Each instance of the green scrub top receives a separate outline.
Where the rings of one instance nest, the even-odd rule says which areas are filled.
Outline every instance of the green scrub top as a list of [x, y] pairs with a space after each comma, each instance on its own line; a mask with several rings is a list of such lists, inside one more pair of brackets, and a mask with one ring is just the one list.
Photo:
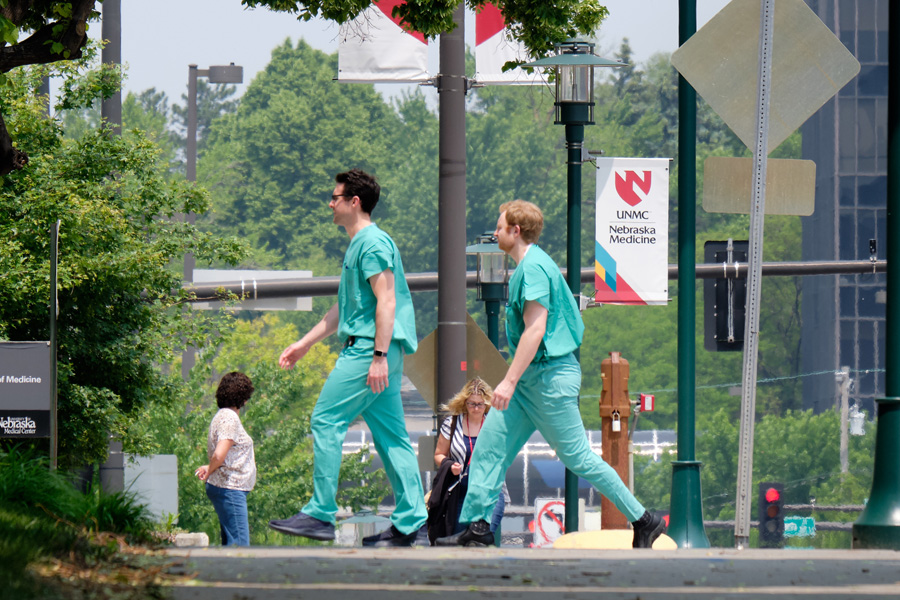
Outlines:
[[375, 317], [377, 300], [368, 279], [389, 268], [394, 274], [396, 307], [392, 340], [400, 342], [408, 355], [416, 352], [417, 344], [414, 310], [399, 251], [390, 236], [372, 223], [358, 232], [350, 242], [344, 258], [338, 294], [339, 318], [338, 336], [343, 341], [352, 336], [374, 339], [376, 330]]
[[567, 355], [577, 349], [582, 344], [584, 329], [583, 320], [573, 295], [555, 262], [538, 245], [532, 245], [511, 276], [509, 283], [509, 300], [507, 304], [506, 322], [507, 338], [514, 355], [525, 326], [523, 319], [526, 301], [537, 301], [548, 310], [546, 331], [532, 363]]

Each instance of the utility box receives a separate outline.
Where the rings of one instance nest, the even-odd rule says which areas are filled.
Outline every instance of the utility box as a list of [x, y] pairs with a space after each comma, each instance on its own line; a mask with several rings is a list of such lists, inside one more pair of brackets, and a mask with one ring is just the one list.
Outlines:
[[165, 520], [168, 514], [178, 515], [178, 478], [177, 457], [173, 455], [155, 455], [148, 457], [131, 455], [124, 462], [124, 478], [125, 490], [134, 493], [138, 501], [146, 505], [153, 517], [159, 521]]

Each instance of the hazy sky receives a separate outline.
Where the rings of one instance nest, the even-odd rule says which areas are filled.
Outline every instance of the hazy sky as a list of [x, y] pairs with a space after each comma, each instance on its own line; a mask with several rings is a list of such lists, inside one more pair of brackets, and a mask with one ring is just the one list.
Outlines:
[[[312, 46], [330, 53], [337, 50], [337, 25], [323, 20], [300, 22], [292, 15], [259, 9], [246, 11], [238, 0], [121, 0], [122, 20], [122, 61], [128, 64], [126, 91], [138, 92], [153, 87], [165, 92], [173, 103], [180, 103], [181, 95], [186, 93], [189, 64], [193, 63], [204, 69], [212, 65], [235, 63], [244, 67], [244, 85], [238, 87], [239, 93], [268, 62], [273, 48], [290, 39], [302, 38]], [[605, 0], [611, 15], [602, 27], [599, 36], [598, 54], [612, 56], [624, 37], [629, 38], [635, 61], [641, 63], [658, 51], [674, 51], [677, 46], [677, 0]], [[698, 0], [698, 28], [726, 4], [728, 0]], [[474, 46], [474, 21], [467, 24], [467, 38]], [[91, 35], [99, 37], [101, 26], [98, 22], [92, 26]], [[389, 92], [396, 84], [383, 84], [378, 88]]]

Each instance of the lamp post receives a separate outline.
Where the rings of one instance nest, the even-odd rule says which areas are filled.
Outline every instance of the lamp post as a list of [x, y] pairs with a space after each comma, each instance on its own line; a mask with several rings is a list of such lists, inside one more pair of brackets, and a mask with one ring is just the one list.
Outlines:
[[[540, 59], [523, 66], [538, 68], [553, 68], [555, 72], [556, 124], [564, 124], [567, 154], [567, 282], [577, 302], [580, 298], [581, 246], [581, 173], [584, 126], [593, 124], [594, 67], [621, 67], [623, 63], [599, 57], [593, 54], [594, 44], [576, 40], [556, 44], [557, 55]], [[574, 473], [565, 469], [565, 532], [578, 531], [578, 480]], [[581, 358], [576, 350], [576, 358]]]
[[508, 256], [500, 249], [493, 234], [486, 232], [476, 238], [476, 244], [465, 247], [467, 255], [476, 255], [476, 267], [477, 299], [484, 301], [487, 318], [487, 336], [495, 347], [499, 348], [499, 320], [500, 304], [507, 299], [508, 289]]
[[[199, 70], [196, 64], [189, 64], [188, 97], [188, 113], [186, 155], [186, 179], [191, 182], [196, 182], [197, 146], [197, 82], [199, 77], [206, 77], [210, 83], [223, 84], [239, 84], [243, 82], [243, 67], [232, 64], [225, 66], [213, 66], [205, 70]], [[182, 361], [182, 375], [184, 379], [188, 378], [189, 373], [195, 362], [194, 349], [188, 348], [183, 352]], [[193, 253], [187, 253], [184, 258], [184, 267], [183, 276], [186, 283], [192, 283], [195, 264]], [[193, 224], [197, 216], [191, 213], [186, 213], [183, 218], [187, 222]]]

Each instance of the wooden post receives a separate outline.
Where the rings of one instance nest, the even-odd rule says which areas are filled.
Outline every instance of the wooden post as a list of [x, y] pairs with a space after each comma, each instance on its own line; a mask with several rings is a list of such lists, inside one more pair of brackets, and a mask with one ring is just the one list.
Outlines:
[[[611, 358], [602, 360], [601, 373], [602, 389], [600, 399], [599, 413], [601, 417], [602, 457], [619, 475], [627, 486], [629, 481], [628, 428], [628, 421], [631, 409], [628, 390], [629, 364], [618, 352], [609, 352]], [[628, 520], [604, 495], [601, 499], [601, 529], [628, 529]]]

